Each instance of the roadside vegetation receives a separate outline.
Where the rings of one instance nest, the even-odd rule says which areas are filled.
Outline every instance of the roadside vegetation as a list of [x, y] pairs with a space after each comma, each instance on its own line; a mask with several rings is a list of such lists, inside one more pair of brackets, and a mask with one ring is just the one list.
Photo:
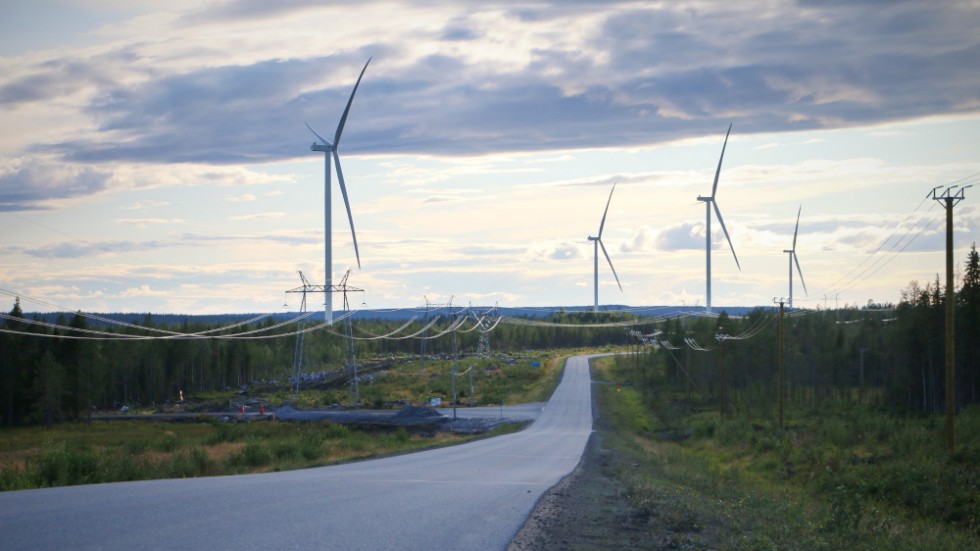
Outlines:
[[[455, 444], [475, 437], [439, 431], [398, 429], [362, 429], [329, 422], [291, 422], [257, 421], [246, 423], [215, 421], [164, 423], [136, 420], [59, 423], [49, 428], [42, 426], [0, 428], [0, 491], [107, 482], [266, 472], [306, 468]], [[496, 365], [474, 371], [475, 405], [544, 401], [554, 389], [563, 364], [556, 358], [542, 357], [533, 361], [541, 365], [532, 368], [530, 360]], [[371, 382], [360, 385], [361, 399], [370, 405], [409, 401], [420, 405], [433, 396], [449, 400], [451, 384], [451, 364], [446, 361], [432, 361], [421, 365], [412, 361], [376, 374]], [[348, 388], [302, 391], [298, 401], [306, 407], [321, 407], [352, 399]], [[267, 395], [254, 390], [248, 399], [270, 404], [293, 396], [283, 389], [270, 389]], [[220, 404], [243, 399], [238, 393], [228, 392], [204, 396], [206, 402]], [[457, 380], [459, 402], [464, 405], [468, 402], [468, 379]], [[515, 430], [516, 426], [502, 426], [490, 435]]]
[[604, 422], [612, 426], [603, 443], [621, 456], [617, 479], [635, 517], [650, 518], [668, 544], [677, 548], [763, 549], [880, 549], [927, 550], [980, 548], [980, 412], [974, 407], [957, 416], [960, 446], [952, 456], [945, 451], [941, 417], [934, 415], [900, 415], [876, 405], [854, 401], [794, 402], [788, 406], [784, 428], [780, 428], [772, 400], [756, 399], [732, 402], [723, 420], [717, 402], [695, 391], [689, 399], [686, 386], [671, 383], [663, 372], [625, 356], [594, 361], [594, 378], [621, 384], [597, 385], [597, 398]]

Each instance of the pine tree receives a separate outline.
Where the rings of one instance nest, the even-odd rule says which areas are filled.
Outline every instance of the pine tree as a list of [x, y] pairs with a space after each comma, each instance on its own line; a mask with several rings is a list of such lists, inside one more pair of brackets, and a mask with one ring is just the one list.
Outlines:
[[980, 400], [980, 258], [975, 242], [968, 254], [962, 286], [957, 298], [958, 311], [956, 315], [957, 334], [956, 339], [958, 349], [956, 353], [961, 375], [961, 382], [957, 384], [959, 399], [974, 404]]
[[64, 394], [64, 368], [58, 363], [50, 350], [44, 353], [35, 365], [34, 391], [36, 396], [33, 410], [35, 421], [43, 421], [49, 429], [56, 420], [60, 419], [62, 415], [61, 408], [61, 400]]

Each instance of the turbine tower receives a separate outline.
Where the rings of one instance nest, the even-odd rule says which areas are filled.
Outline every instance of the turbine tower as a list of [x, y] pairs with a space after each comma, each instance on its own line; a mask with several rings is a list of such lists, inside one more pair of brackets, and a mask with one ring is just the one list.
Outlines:
[[705, 203], [706, 207], [706, 311], [711, 312], [711, 212], [713, 207], [716, 215], [731, 249], [733, 255], [740, 272], [740, 266], [716, 200], [716, 195], [720, 172], [727, 142], [732, 126], [730, 125], [723, 146], [713, 183], [712, 194], [709, 196], [698, 196], [697, 200]]
[[[316, 136], [320, 143], [314, 143], [311, 147], [311, 151], [323, 151], [325, 156], [325, 289], [332, 290], [332, 279], [331, 190], [331, 175], [330, 158], [333, 157], [340, 189], [343, 197], [350, 225], [358, 268], [361, 267], [359, 253], [349, 200], [341, 167], [338, 150], [341, 137], [353, 100], [362, 77], [371, 59], [370, 57], [361, 72], [353, 89], [337, 128], [334, 139], [332, 143], [321, 135], [306, 122], [306, 127]], [[325, 319], [328, 324], [332, 324], [332, 297], [328, 292], [325, 303]]]
[[598, 312], [598, 253], [600, 247], [605, 256], [619, 287], [622, 293], [622, 287], [613, 265], [601, 239], [605, 221], [612, 195], [615, 190], [615, 184], [613, 184], [601, 221], [597, 235], [588, 237], [589, 240], [594, 242], [594, 303], [593, 312]]
[[789, 298], [788, 305], [791, 309], [793, 306], [793, 265], [795, 264], [801, 280], [805, 293], [808, 294], [800, 265], [798, 261], [798, 257], [795, 250], [800, 216], [802, 205], [799, 206], [796, 224], [794, 231], [792, 249], [782, 251], [789, 254]]

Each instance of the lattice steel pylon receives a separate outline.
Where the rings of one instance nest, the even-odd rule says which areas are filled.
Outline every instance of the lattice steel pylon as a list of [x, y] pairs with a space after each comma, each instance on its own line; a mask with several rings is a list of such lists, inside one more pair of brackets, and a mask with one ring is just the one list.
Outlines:
[[[342, 292], [345, 313], [349, 310], [347, 296], [347, 292], [359, 292], [364, 290], [347, 286], [347, 281], [350, 271], [349, 269], [342, 279], [340, 285], [332, 285], [328, 288], [324, 285], [311, 284], [300, 270], [298, 273], [303, 284], [300, 286], [286, 291], [286, 293], [302, 293], [300, 313], [307, 313], [306, 293], [325, 293]], [[297, 338], [294, 350], [293, 370], [292, 377], [295, 383], [294, 392], [294, 400], [297, 399], [300, 386], [300, 376], [302, 371], [304, 340], [304, 332], [305, 318], [299, 322], [296, 334]], [[353, 362], [351, 358], [353, 353], [353, 343], [351, 322], [349, 316], [347, 317], [346, 338], [348, 351], [345, 366], [349, 369]], [[356, 366], [355, 366], [352, 381], [356, 380]], [[331, 301], [331, 295], [326, 295], [326, 301]]]
[[[303, 359], [305, 317], [299, 323], [297, 328], [293, 362], [292, 377], [294, 384], [294, 401], [298, 398]], [[307, 313], [307, 302], [306, 297], [307, 293], [326, 293], [325, 286], [312, 284], [307, 280], [302, 271], [297, 271], [302, 282], [301, 286], [286, 291], [287, 294], [292, 293], [301, 293], [302, 295], [300, 310], [301, 315]]]
[[490, 340], [489, 335], [491, 328], [490, 318], [497, 307], [496, 305], [481, 313], [471, 312], [478, 326], [478, 334], [477, 359], [485, 359], [490, 357]]
[[335, 290], [342, 292], [345, 320], [345, 339], [346, 343], [345, 350], [345, 367], [350, 375], [350, 379], [352, 398], [352, 404], [359, 404], [359, 384], [357, 372], [356, 353], [356, 342], [353, 336], [352, 323], [352, 315], [349, 314], [348, 292], [360, 292], [364, 290], [362, 289], [351, 287], [346, 284], [351, 271], [349, 269], [342, 278], [340, 285], [335, 286]]

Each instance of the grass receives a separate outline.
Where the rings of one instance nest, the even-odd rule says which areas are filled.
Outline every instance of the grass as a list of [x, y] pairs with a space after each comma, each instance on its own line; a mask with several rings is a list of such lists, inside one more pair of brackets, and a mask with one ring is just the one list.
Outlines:
[[[59, 425], [50, 431], [39, 429], [4, 429], [4, 442], [0, 457], [0, 490], [9, 490], [148, 479], [192, 477], [299, 469], [457, 443], [472, 438], [446, 433], [427, 435], [413, 434], [403, 429], [388, 431], [361, 431], [330, 423], [261, 423], [239, 424], [213, 423], [165, 425], [135, 421], [114, 421]], [[100, 441], [99, 435], [112, 434], [113, 438]], [[129, 439], [117, 437], [126, 434]]]
[[[112, 421], [85, 423], [64, 423], [49, 429], [38, 427], [0, 428], [0, 491], [81, 484], [148, 479], [191, 477], [300, 469], [460, 443], [474, 437], [447, 433], [415, 434], [402, 428], [388, 431], [352, 429], [335, 423], [293, 423], [259, 422], [242, 424], [214, 422], [168, 424], [139, 421]], [[554, 389], [564, 361], [540, 357], [511, 364], [489, 360], [461, 362], [459, 372], [473, 365], [475, 405], [545, 401]], [[401, 400], [425, 405], [434, 395], [449, 403], [451, 383], [451, 361], [431, 361], [420, 364], [412, 361], [374, 374], [370, 383], [360, 383], [362, 402], [379, 407]], [[297, 403], [302, 407], [322, 407], [350, 398], [348, 389], [303, 390]], [[469, 381], [467, 376], [456, 379], [460, 402], [466, 404]], [[200, 398], [216, 404], [226, 404], [234, 395], [215, 393]], [[270, 404], [292, 394], [279, 390], [257, 398]], [[492, 435], [516, 429], [504, 425]], [[540, 361], [542, 367], [531, 367], [531, 361]]]
[[[547, 400], [557, 383], [564, 362], [554, 353], [540, 353], [513, 360], [494, 358], [484, 359], [462, 358], [458, 361], [456, 382], [457, 398], [462, 406], [472, 402], [475, 406], [537, 402]], [[380, 409], [393, 407], [405, 403], [427, 406], [432, 398], [440, 398], [444, 404], [452, 400], [453, 361], [444, 359], [420, 361], [416, 358], [409, 358], [384, 369], [361, 373], [358, 388], [358, 407]], [[259, 387], [249, 390], [244, 398], [250, 402], [259, 401], [274, 407], [287, 402], [300, 409], [314, 409], [328, 407], [336, 404], [351, 405], [354, 400], [349, 382], [330, 388], [303, 388], [295, 396], [292, 389]], [[239, 404], [243, 398], [234, 391], [203, 393], [192, 397], [197, 401], [206, 403], [213, 407], [234, 409], [230, 404]], [[473, 375], [473, 397], [470, 396], [470, 368]]]
[[[632, 467], [620, 469], [619, 479], [634, 509], [656, 516], [684, 538], [704, 538], [719, 549], [980, 549], [980, 460], [975, 447], [980, 435], [980, 411], [964, 411], [958, 418], [958, 435], [963, 445], [953, 458], [946, 454], [936, 419], [897, 419], [867, 406], [847, 405], [815, 411], [793, 410], [789, 418], [794, 421], [781, 430], [768, 419], [740, 411], [722, 421], [717, 411], [698, 411], [709, 404], [688, 404], [685, 392], [675, 394], [658, 388], [655, 399], [630, 386], [597, 385], [597, 398], [605, 420], [614, 427], [606, 443], [625, 456]], [[593, 363], [597, 379], [628, 380], [627, 367], [609, 358]], [[664, 434], [690, 435], [680, 442], [662, 438]]]

